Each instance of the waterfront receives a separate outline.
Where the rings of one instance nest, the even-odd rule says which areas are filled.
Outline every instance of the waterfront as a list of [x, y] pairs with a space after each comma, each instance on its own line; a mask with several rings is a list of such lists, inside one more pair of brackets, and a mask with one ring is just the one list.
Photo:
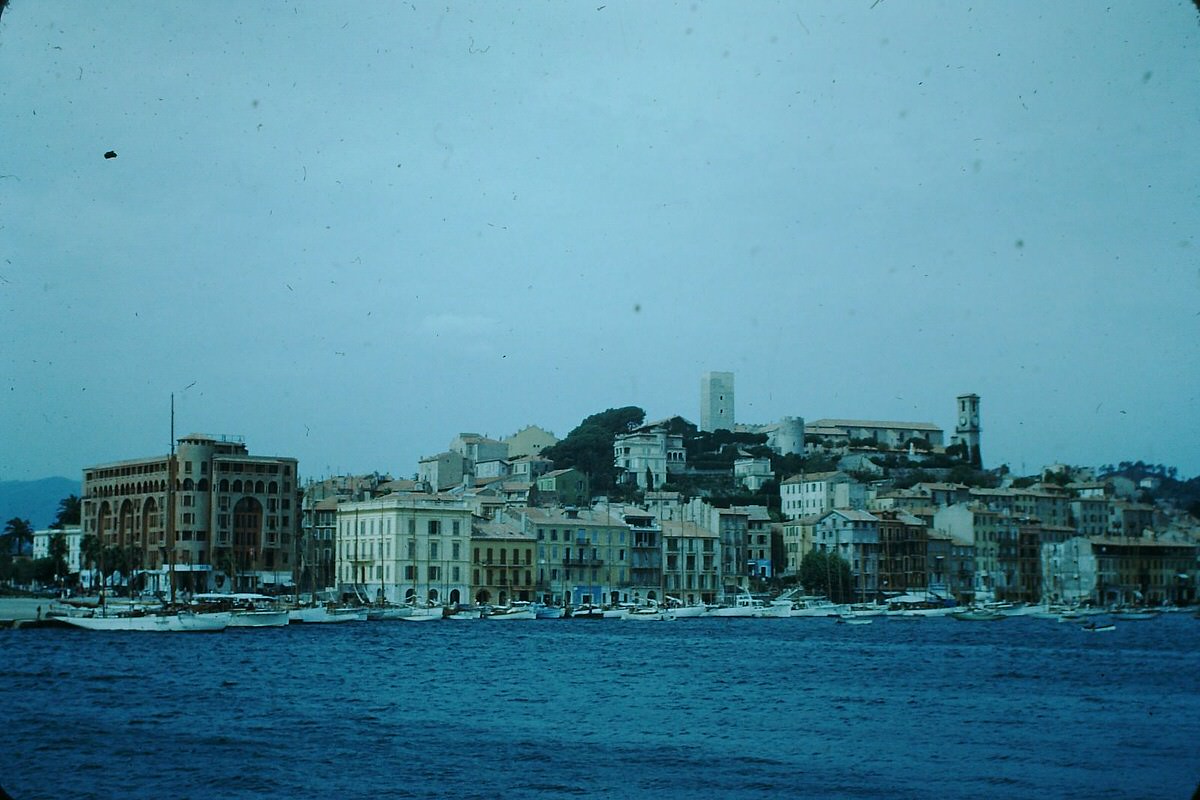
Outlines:
[[55, 629], [0, 631], [0, 654], [7, 739], [1, 760], [4, 788], [16, 798], [207, 797], [602, 797], [1186, 797], [1200, 776], [1200, 621], [1182, 613], [1152, 620], [1119, 624], [1112, 633], [1088, 634], [1071, 625], [1025, 617], [984, 624], [933, 619], [846, 626], [822, 619], [750, 620], [698, 619], [651, 625], [618, 622], [544, 621], [504, 626], [482, 622], [425, 624], [381, 623], [232, 631], [210, 636], [120, 635]]

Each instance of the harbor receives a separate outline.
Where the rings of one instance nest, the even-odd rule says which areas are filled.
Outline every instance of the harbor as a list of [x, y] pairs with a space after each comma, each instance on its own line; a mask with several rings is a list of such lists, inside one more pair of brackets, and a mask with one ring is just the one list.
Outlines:
[[699, 617], [663, 625], [540, 619], [519, 625], [373, 623], [232, 630], [213, 636], [154, 636], [63, 630], [0, 631], [0, 664], [8, 740], [0, 786], [20, 800], [130, 796], [281, 798], [345, 795], [562, 798], [570, 795], [751, 798], [881, 796], [905, 800], [930, 797], [1187, 797], [1200, 770], [1200, 623], [1186, 613], [1165, 613], [1152, 620], [1118, 623], [1113, 633], [1088, 634], [1071, 625], [1025, 615], [983, 625], [944, 618], [877, 618], [868, 626], [847, 626], [822, 618], [748, 620]]

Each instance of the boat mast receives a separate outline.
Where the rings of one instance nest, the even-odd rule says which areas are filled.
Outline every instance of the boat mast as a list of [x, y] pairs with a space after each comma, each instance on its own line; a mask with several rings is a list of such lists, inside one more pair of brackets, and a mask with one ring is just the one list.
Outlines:
[[170, 589], [170, 600], [172, 607], [175, 603], [176, 582], [175, 567], [175, 496], [174, 487], [176, 475], [175, 450], [175, 417], [174, 394], [170, 394], [170, 437], [168, 463], [166, 537], [168, 549]]

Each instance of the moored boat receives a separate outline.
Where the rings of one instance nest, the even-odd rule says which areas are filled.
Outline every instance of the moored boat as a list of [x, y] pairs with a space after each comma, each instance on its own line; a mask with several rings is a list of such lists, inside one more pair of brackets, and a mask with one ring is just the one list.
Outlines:
[[673, 612], [669, 609], [659, 606], [648, 606], [631, 609], [623, 619], [635, 621], [670, 621], [676, 618]]
[[482, 609], [477, 607], [469, 606], [458, 606], [450, 611], [445, 618], [451, 620], [459, 621], [468, 620], [479, 620], [482, 616]]
[[1135, 621], [1140, 620], [1148, 620], [1157, 618], [1160, 612], [1150, 609], [1124, 608], [1119, 608], [1111, 611], [1111, 616], [1118, 619]]
[[806, 596], [793, 598], [789, 616], [794, 617], [826, 617], [837, 616], [848, 611], [848, 606], [836, 604], [824, 597]]
[[536, 611], [529, 603], [515, 603], [508, 606], [499, 606], [491, 608], [489, 612], [484, 618], [490, 620], [531, 620], [536, 619]]
[[1105, 624], [1092, 622], [1080, 625], [1080, 629], [1086, 632], [1106, 632], [1115, 630], [1115, 624], [1109, 623]]
[[193, 599], [197, 613], [229, 612], [231, 616], [228, 626], [234, 628], [284, 627], [289, 624], [290, 619], [288, 610], [279, 606], [275, 598], [265, 595], [253, 593], [204, 593], [196, 595]]
[[405, 622], [425, 622], [441, 620], [444, 615], [443, 607], [438, 606], [432, 606], [428, 607], [410, 607], [410, 613], [398, 618]]
[[997, 621], [1005, 618], [1004, 614], [998, 611], [993, 611], [981, 608], [969, 608], [952, 612], [949, 616], [955, 619], [963, 621]]
[[359, 607], [331, 607], [327, 605], [319, 605], [306, 607], [290, 609], [288, 613], [290, 623], [321, 624], [327, 624], [366, 621], [368, 617], [368, 609]]
[[73, 626], [94, 631], [182, 632], [223, 632], [229, 625], [231, 615], [228, 611], [202, 614], [187, 611], [177, 613], [166, 613], [126, 616], [78, 617], [74, 616], [60, 617], [59, 620]]
[[708, 609], [707, 615], [715, 617], [740, 617], [757, 618], [790, 616], [791, 605], [767, 606], [763, 601], [753, 598], [746, 590], [727, 595], [725, 604]]
[[536, 619], [562, 619], [565, 615], [565, 610], [562, 606], [557, 606], [540, 603], [535, 603], [533, 606]]
[[595, 620], [604, 618], [604, 611], [602, 607], [594, 604], [586, 603], [572, 608], [570, 615], [570, 619], [586, 619]]

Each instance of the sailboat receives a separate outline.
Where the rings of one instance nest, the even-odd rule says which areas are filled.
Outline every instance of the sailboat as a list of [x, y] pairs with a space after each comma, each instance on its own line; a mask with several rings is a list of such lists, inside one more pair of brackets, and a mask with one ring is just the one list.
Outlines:
[[199, 613], [185, 611], [173, 613], [157, 613], [138, 616], [84, 617], [65, 616], [56, 618], [67, 624], [87, 630], [98, 631], [175, 632], [222, 632], [229, 626], [232, 616], [231, 612]]
[[[165, 610], [149, 613], [135, 609], [131, 602], [129, 612], [107, 617], [102, 584], [101, 591], [101, 616], [81, 617], [70, 616], [58, 618], [69, 625], [90, 631], [183, 632], [221, 632], [229, 626], [232, 616], [228, 611], [213, 613], [198, 613], [189, 610], [179, 611]], [[175, 469], [174, 398], [171, 394], [171, 446], [168, 458], [167, 503], [167, 537], [172, 556], [171, 561], [171, 598], [174, 603], [174, 491]], [[132, 594], [132, 581], [129, 590]]]

